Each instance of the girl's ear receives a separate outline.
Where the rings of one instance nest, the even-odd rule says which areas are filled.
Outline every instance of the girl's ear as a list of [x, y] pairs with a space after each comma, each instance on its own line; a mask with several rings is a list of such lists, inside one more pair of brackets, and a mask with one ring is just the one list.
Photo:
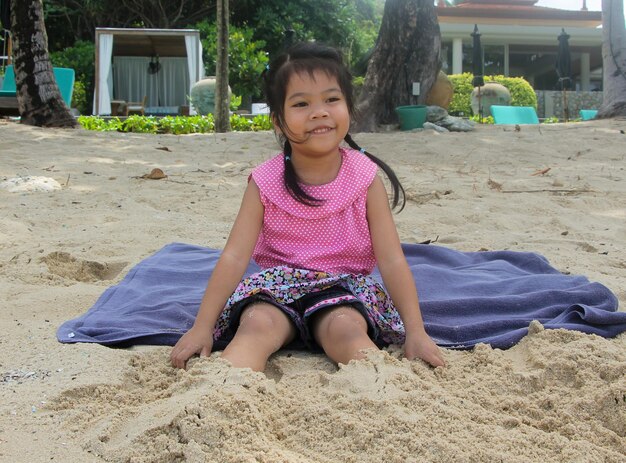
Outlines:
[[282, 130], [281, 130], [276, 117], [275, 113], [272, 113], [270, 116], [274, 129], [275, 133], [280, 134], [282, 134]]

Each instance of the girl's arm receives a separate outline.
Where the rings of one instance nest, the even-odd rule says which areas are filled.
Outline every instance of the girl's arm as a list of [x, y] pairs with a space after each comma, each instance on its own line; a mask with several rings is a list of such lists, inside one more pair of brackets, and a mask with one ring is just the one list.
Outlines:
[[262, 226], [264, 208], [261, 202], [259, 188], [251, 178], [245, 191], [239, 212], [232, 228], [228, 239], [209, 281], [193, 326], [177, 343], [172, 350], [170, 357], [172, 365], [179, 368], [184, 368], [187, 360], [196, 353], [205, 356], [210, 354], [213, 342], [213, 332], [215, 324], [227, 301], [241, 280], [249, 263]]
[[377, 176], [368, 190], [367, 201], [367, 215], [374, 252], [383, 281], [405, 326], [406, 337], [405, 346], [405, 356], [410, 360], [419, 357], [434, 366], [444, 366], [445, 362], [439, 349], [425, 331], [418, 300], [414, 279], [402, 250], [400, 241], [390, 208], [386, 191], [381, 179]]

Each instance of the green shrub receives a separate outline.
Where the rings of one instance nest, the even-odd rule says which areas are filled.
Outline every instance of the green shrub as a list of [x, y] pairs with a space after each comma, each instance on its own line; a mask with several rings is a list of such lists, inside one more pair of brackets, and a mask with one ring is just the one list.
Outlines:
[[77, 109], [82, 114], [86, 114], [92, 111], [90, 107], [89, 107], [85, 85], [83, 81], [77, 80], [79, 81], [75, 81], [74, 86], [71, 104], [72, 107]]
[[234, 113], [230, 118], [230, 123], [232, 131], [251, 131], [252, 124], [252, 120]]
[[357, 76], [352, 79], [353, 90], [354, 94], [355, 101], [357, 100], [362, 90], [364, 84], [365, 78], [366, 77], [361, 76]]
[[481, 119], [480, 115], [473, 115], [469, 116], [469, 120], [471, 120], [477, 123], [486, 124], [494, 124], [495, 122], [493, 116], [483, 116]]
[[542, 123], [547, 124], [559, 123], [560, 121], [558, 117], [554, 116], [546, 118], [542, 121]]
[[[232, 25], [229, 28], [229, 51], [228, 55], [229, 75], [229, 83], [233, 93], [244, 97], [245, 101], [261, 95], [261, 74], [265, 69], [269, 59], [264, 49], [265, 41], [253, 39], [254, 29], [249, 27], [239, 27]], [[216, 67], [215, 58], [217, 54], [217, 25], [207, 20], [196, 24], [194, 27], [200, 31], [206, 75], [211, 76], [216, 75]]]
[[254, 117], [252, 127], [253, 131], [265, 131], [273, 129], [273, 125], [269, 116], [267, 115], [258, 115]]
[[156, 117], [151, 116], [131, 115], [126, 118], [122, 123], [120, 131], [124, 132], [145, 133], [158, 133], [159, 123]]
[[158, 133], [167, 133], [177, 135], [196, 133], [201, 133], [212, 132], [214, 129], [214, 119], [212, 114], [205, 116], [170, 116], [164, 117], [158, 120]]
[[[473, 89], [472, 82], [474, 76], [470, 73], [465, 73], [447, 76], [453, 85], [454, 91], [452, 100], [448, 109], [449, 113], [455, 115], [463, 115], [468, 117], [472, 114], [471, 103], [471, 93]], [[518, 77], [492, 76], [485, 76], [485, 82], [494, 81], [506, 87], [509, 91], [511, 95], [511, 106], [528, 106], [537, 107], [537, 97], [532, 87], [525, 79]]]
[[[149, 116], [131, 115], [123, 121], [116, 117], [107, 119], [95, 116], [81, 116], [77, 119], [81, 126], [87, 130], [104, 131], [113, 131], [143, 133], [164, 133], [176, 135], [213, 132], [215, 128], [213, 113], [208, 115], [186, 116], [170, 116], [159, 118]], [[234, 131], [263, 131], [272, 129], [271, 121], [268, 115], [258, 115], [252, 120], [234, 113], [230, 119], [231, 126]]]
[[99, 117], [93, 116], [79, 116], [78, 119], [79, 124], [86, 130], [101, 131], [116, 131], [121, 125], [120, 119], [116, 117], [108, 120], [103, 119]]
[[75, 46], [66, 48], [64, 50], [50, 53], [50, 58], [53, 66], [71, 68], [75, 71], [75, 76], [74, 94], [72, 100], [72, 106], [78, 109], [82, 115], [91, 113], [91, 103], [93, 96], [93, 88], [95, 76], [95, 68], [94, 64], [95, 46], [94, 42], [81, 41], [77, 41]]
[[231, 94], [229, 108], [231, 111], [235, 111], [241, 106], [242, 102], [242, 97], [234, 94]]
[[452, 99], [448, 109], [448, 113], [459, 116], [468, 116], [472, 114], [470, 95], [473, 89], [471, 84], [473, 77], [471, 73], [464, 73], [462, 74], [457, 74], [449, 75], [448, 78], [452, 84], [454, 90]]

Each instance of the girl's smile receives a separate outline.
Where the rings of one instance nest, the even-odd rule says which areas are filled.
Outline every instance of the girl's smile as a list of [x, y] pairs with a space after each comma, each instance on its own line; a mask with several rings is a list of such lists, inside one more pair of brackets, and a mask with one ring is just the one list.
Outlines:
[[323, 134], [325, 134], [334, 129], [330, 127], [321, 127], [323, 128], [318, 128], [311, 131], [310, 133], [314, 135]]

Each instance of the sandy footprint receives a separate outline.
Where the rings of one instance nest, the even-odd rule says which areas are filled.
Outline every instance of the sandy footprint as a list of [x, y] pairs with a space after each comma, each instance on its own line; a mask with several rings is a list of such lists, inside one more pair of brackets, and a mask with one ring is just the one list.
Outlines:
[[50, 273], [59, 276], [81, 282], [94, 282], [104, 280], [111, 280], [117, 277], [122, 270], [127, 266], [128, 262], [106, 263], [78, 259], [66, 252], [55, 251], [40, 259], [46, 264]]

